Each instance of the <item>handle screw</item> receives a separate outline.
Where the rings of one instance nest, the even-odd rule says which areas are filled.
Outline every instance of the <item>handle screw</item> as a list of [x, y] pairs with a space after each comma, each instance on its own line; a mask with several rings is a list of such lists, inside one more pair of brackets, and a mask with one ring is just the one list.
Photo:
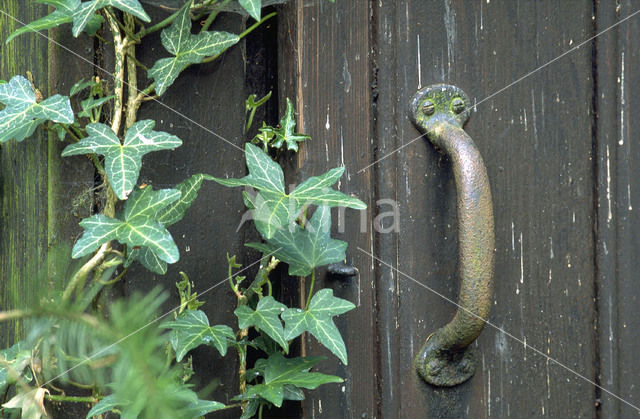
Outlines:
[[425, 115], [430, 116], [434, 114], [435, 110], [435, 105], [431, 100], [427, 100], [423, 103], [422, 110], [422, 111]]
[[451, 103], [451, 109], [457, 114], [459, 114], [464, 111], [466, 106], [462, 98], [457, 97], [459, 98], [454, 98]]

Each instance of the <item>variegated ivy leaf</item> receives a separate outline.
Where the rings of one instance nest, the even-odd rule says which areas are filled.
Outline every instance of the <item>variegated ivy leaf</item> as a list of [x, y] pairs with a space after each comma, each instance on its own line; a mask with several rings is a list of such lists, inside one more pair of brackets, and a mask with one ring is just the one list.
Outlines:
[[[57, 9], [48, 15], [27, 24], [15, 31], [7, 38], [6, 43], [10, 42], [14, 38], [25, 33], [49, 29], [64, 24], [73, 22], [74, 18], [74, 13], [81, 7], [81, 0], [37, 0], [38, 3], [45, 3]], [[93, 36], [100, 27], [104, 20], [102, 16], [95, 14], [88, 16], [88, 20], [83, 27], [78, 33], [82, 30], [88, 34]]]
[[226, 325], [210, 326], [209, 321], [205, 313], [199, 310], [186, 310], [175, 320], [166, 323], [162, 326], [173, 330], [171, 341], [173, 347], [176, 352], [176, 359], [179, 363], [187, 353], [192, 349], [203, 344], [213, 345], [223, 357], [226, 354], [229, 341], [235, 341], [235, 336], [232, 329]]
[[307, 309], [305, 310], [293, 309], [287, 309], [281, 316], [285, 323], [285, 335], [286, 339], [292, 339], [307, 331], [313, 335], [319, 342], [334, 354], [347, 366], [347, 354], [344, 342], [339, 331], [333, 322], [333, 317], [342, 314], [355, 308], [355, 305], [346, 300], [334, 297], [331, 289], [326, 288], [319, 291], [313, 296]]
[[319, 206], [304, 228], [295, 223], [288, 228], [279, 229], [266, 243], [247, 243], [246, 246], [251, 247], [273, 256], [289, 265], [289, 275], [296, 276], [307, 276], [317, 267], [344, 260], [347, 243], [339, 240], [331, 239], [330, 235], [331, 217], [330, 208], [326, 206]]
[[267, 358], [264, 374], [264, 383], [248, 386], [246, 393], [234, 399], [249, 400], [259, 397], [269, 401], [277, 407], [281, 406], [286, 394], [289, 396], [296, 393], [284, 390], [287, 385], [296, 388], [314, 389], [323, 384], [332, 383], [342, 383], [343, 379], [337, 376], [314, 372], [309, 371], [315, 364], [324, 359], [323, 357], [285, 358], [281, 353], [277, 352]]
[[261, 149], [248, 142], [245, 146], [245, 153], [246, 163], [250, 174], [240, 179], [228, 179], [212, 178], [217, 182], [225, 186], [246, 186], [257, 189], [258, 193], [254, 197], [244, 194], [245, 202], [252, 211], [252, 217], [258, 230], [265, 239], [270, 240], [280, 229], [292, 229], [292, 224], [306, 205], [312, 204], [332, 207], [341, 206], [357, 209], [365, 209], [367, 205], [358, 199], [331, 188], [345, 171], [343, 167], [333, 169], [317, 177], [310, 177], [289, 194], [285, 193], [283, 172], [280, 166], [276, 163]]
[[[150, 18], [145, 11], [138, 0], [95, 0], [82, 2], [76, 0], [72, 3], [81, 3], [73, 9], [72, 19], [73, 23], [72, 33], [76, 37], [89, 25], [93, 17], [98, 10], [108, 6], [113, 7], [137, 17], [145, 22], [150, 22]], [[55, 3], [60, 3], [60, 1], [55, 1]]]
[[0, 85], [0, 102], [6, 106], [0, 112], [0, 143], [13, 139], [20, 141], [30, 136], [40, 124], [48, 120], [63, 123], [73, 123], [74, 117], [69, 98], [57, 94], [38, 103], [36, 99], [36, 93], [29, 80], [17, 74], [7, 83]]
[[176, 148], [183, 142], [176, 136], [167, 133], [152, 130], [155, 124], [154, 120], [143, 120], [135, 123], [127, 130], [123, 144], [108, 125], [100, 123], [89, 124], [86, 128], [89, 136], [74, 144], [67, 146], [62, 153], [64, 157], [73, 155], [94, 153], [105, 155], [105, 169], [111, 186], [118, 197], [123, 200], [127, 198], [137, 181], [142, 163], [142, 157], [149, 152]]
[[173, 189], [166, 189], [154, 191], [150, 186], [143, 189], [136, 189], [131, 195], [125, 206], [123, 219], [111, 218], [102, 214], [98, 214], [82, 220], [79, 224], [86, 230], [74, 246], [72, 253], [72, 258], [77, 258], [92, 252], [105, 242], [116, 239], [121, 243], [133, 248], [138, 247], [145, 247], [150, 249], [158, 259], [168, 263], [175, 263], [179, 258], [179, 252], [171, 235], [165, 227], [156, 220], [157, 213], [180, 198], [180, 191]]
[[155, 80], [155, 90], [158, 95], [162, 95], [175, 80], [182, 71], [192, 64], [200, 63], [206, 57], [220, 54], [240, 40], [237, 35], [225, 32], [211, 32], [203, 31], [196, 35], [191, 33], [191, 22], [189, 11], [192, 2], [188, 1], [182, 8], [171, 25], [162, 31], [161, 36], [162, 46], [175, 57], [159, 59], [148, 72], [148, 77]]
[[243, 8], [251, 17], [257, 21], [260, 19], [261, 0], [239, 0], [239, 3]]
[[267, 296], [259, 300], [255, 310], [252, 309], [246, 305], [242, 305], [237, 308], [234, 313], [238, 319], [239, 329], [245, 329], [252, 326], [262, 331], [281, 346], [288, 353], [288, 343], [284, 336], [284, 330], [279, 315], [287, 308], [284, 304], [277, 302], [272, 296]]
[[288, 97], [286, 100], [287, 104], [284, 117], [281, 119], [279, 128], [271, 129], [275, 135], [275, 138], [273, 139], [272, 146], [279, 149], [284, 144], [286, 144], [288, 150], [298, 151], [298, 143], [307, 140], [311, 140], [310, 136], [295, 133], [294, 129], [296, 124], [295, 122], [293, 106]]
[[[181, 192], [180, 198], [164, 208], [156, 215], [155, 219], [166, 227], [171, 225], [181, 220], [195, 199], [204, 179], [210, 180], [211, 176], [204, 174], [196, 174], [177, 185], [174, 188]], [[159, 258], [155, 253], [148, 248], [144, 247], [131, 249], [125, 263], [125, 267], [129, 266], [133, 261], [137, 260], [150, 271], [162, 275], [166, 274], [167, 268], [167, 263]]]

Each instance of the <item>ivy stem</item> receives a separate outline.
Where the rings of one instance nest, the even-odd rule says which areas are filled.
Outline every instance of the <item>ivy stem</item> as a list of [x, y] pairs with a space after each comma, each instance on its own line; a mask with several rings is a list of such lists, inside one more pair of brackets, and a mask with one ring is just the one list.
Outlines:
[[98, 250], [91, 259], [80, 268], [72, 278], [63, 293], [62, 298], [64, 302], [69, 301], [73, 292], [78, 286], [79, 284], [84, 283], [89, 273], [93, 270], [101, 263], [108, 252], [110, 247], [110, 242], [105, 242]]
[[[238, 36], [238, 40], [241, 40], [249, 34], [267, 20], [276, 15], [276, 12], [272, 12], [261, 19], [257, 22], [252, 25], [240, 34]], [[212, 61], [219, 57], [223, 53], [220, 53], [206, 58], [201, 61], [203, 63], [207, 63]]]
[[309, 290], [306, 302], [304, 309], [308, 309], [312, 295], [313, 292], [316, 275], [315, 274], [315, 269], [312, 270], [311, 278], [311, 282], [309, 288]]
[[[135, 44], [131, 43], [123, 53], [126, 58], [126, 65], [128, 81], [127, 86], [127, 100], [125, 126], [126, 129], [130, 128], [136, 121], [137, 117], [137, 112], [141, 104], [141, 100], [138, 100], [137, 77], [137, 67], [135, 55]], [[124, 14], [125, 26], [127, 28], [133, 30], [135, 24], [133, 16], [127, 13]]]
[[104, 9], [104, 13], [109, 24], [114, 40], [114, 69], [113, 73], [114, 85], [114, 105], [111, 128], [113, 132], [117, 135], [121, 124], [123, 103], [124, 89], [124, 77], [125, 69], [124, 62], [126, 42], [126, 38], [123, 40], [119, 25], [116, 19], [112, 14], [109, 9]]
[[175, 12], [163, 20], [156, 24], [148, 28], [143, 28], [136, 34], [136, 38], [138, 39], [162, 29], [170, 25], [180, 12], [180, 9]]

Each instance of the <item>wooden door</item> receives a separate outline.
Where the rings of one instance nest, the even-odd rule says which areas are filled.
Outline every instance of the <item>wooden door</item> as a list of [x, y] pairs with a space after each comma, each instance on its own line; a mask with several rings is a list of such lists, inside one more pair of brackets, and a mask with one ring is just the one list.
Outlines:
[[[238, 177], [244, 174], [243, 156], [211, 134], [211, 130], [238, 145], [243, 144], [242, 97], [277, 89], [281, 111], [286, 97], [294, 99], [299, 130], [313, 137], [286, 166], [288, 184], [343, 164], [347, 168], [339, 189], [357, 195], [369, 205], [367, 211], [336, 211], [335, 236], [350, 243], [346, 261], [358, 268], [359, 276], [347, 280], [319, 274], [320, 285], [355, 303], [358, 308], [336, 320], [350, 352], [348, 367], [330, 357], [318, 369], [346, 378], [342, 385], [326, 385], [307, 393], [306, 401], [269, 414], [273, 417], [340, 418], [636, 417], [640, 404], [638, 353], [640, 347], [637, 261], [640, 257], [640, 189], [638, 97], [635, 92], [640, 84], [640, 15], [636, 1], [382, 0], [289, 0], [273, 22], [217, 62], [190, 69], [178, 83], [196, 87], [198, 93], [186, 104], [177, 84], [162, 100], [183, 116], [151, 103], [142, 113], [160, 120], [159, 125], [188, 140], [178, 151], [145, 159], [143, 178], [160, 187], [199, 172]], [[462, 87], [476, 105], [466, 129], [482, 153], [493, 192], [496, 241], [495, 285], [491, 315], [477, 343], [479, 362], [473, 379], [453, 388], [438, 388], [425, 384], [415, 372], [412, 361], [428, 335], [452, 319], [458, 290], [456, 192], [450, 163], [423, 138], [408, 119], [408, 101], [419, 87], [444, 82]], [[52, 140], [3, 146], [1, 160], [3, 230], [0, 239], [3, 306], [11, 303], [13, 295], [30, 294], [39, 284], [31, 281], [52, 243], [72, 241], [79, 233], [77, 219], [54, 216], [71, 212], [72, 198], [92, 185], [57, 159], [59, 144]], [[204, 189], [190, 213], [201, 225], [177, 225], [173, 232], [181, 251], [182, 265], [170, 269], [165, 286], [169, 289], [179, 269], [187, 271], [200, 292], [226, 276], [225, 252], [236, 253], [247, 265], [259, 257], [239, 245], [258, 234], [249, 228], [235, 231], [244, 210], [239, 193], [213, 187]], [[41, 53], [22, 55], [33, 61], [16, 65], [21, 47], [3, 46], [2, 75], [30, 70], [41, 80], [49, 73], [48, 91], [65, 93], [78, 74], [92, 75], [92, 67], [37, 40], [32, 46]], [[199, 348], [193, 358], [199, 387], [222, 381], [212, 397], [225, 402], [236, 393], [235, 364], [220, 370], [216, 353]], [[234, 295], [221, 287], [203, 296], [212, 323], [233, 323]], [[109, 46], [81, 42], [54, 30], [55, 39], [74, 50], [109, 61]], [[20, 8], [15, 1], [3, 1], [2, 9], [26, 21], [44, 15], [44, 8]], [[141, 273], [119, 290], [126, 295], [136, 288], [147, 289], [165, 280]], [[295, 300], [300, 285], [296, 279], [282, 278], [287, 299]], [[5, 249], [17, 249], [19, 244], [38, 249], [28, 260]], [[306, 354], [329, 354], [310, 337], [305, 343]], [[245, 23], [230, 16], [221, 25], [238, 33]], [[264, 115], [275, 123], [279, 107], [271, 102]], [[153, 62], [158, 51], [140, 51], [142, 62]], [[2, 325], [1, 334], [13, 340], [13, 326]], [[19, 224], [25, 211], [31, 211], [32, 224]], [[224, 412], [210, 417], [238, 417], [238, 412]], [[214, 236], [201, 226], [216, 226]], [[15, 29], [4, 24], [3, 35]], [[13, 233], [3, 225], [19, 226]]]
[[[639, 120], [632, 116], [640, 79], [638, 38], [640, 23], [635, 2], [549, 1], [430, 1], [390, 0], [335, 3], [299, 1], [289, 4], [280, 31], [285, 67], [278, 70], [285, 94], [296, 96], [300, 125], [314, 138], [300, 158], [299, 173], [306, 176], [324, 167], [344, 163], [347, 175], [341, 189], [359, 194], [369, 204], [364, 225], [357, 214], [347, 212], [343, 238], [350, 242], [348, 260], [360, 269], [360, 277], [350, 282], [324, 282], [359, 304], [342, 322], [352, 363], [348, 369], [336, 363], [335, 372], [345, 374], [346, 384], [338, 391], [328, 386], [313, 393], [303, 405], [307, 417], [369, 417], [392, 418], [443, 417], [632, 417], [638, 412], [637, 366], [630, 358], [638, 349], [637, 297], [638, 221], [638, 169], [634, 165]], [[452, 318], [458, 293], [457, 262], [456, 194], [450, 162], [425, 141], [408, 119], [408, 101], [419, 87], [444, 82], [462, 87], [476, 106], [466, 127], [484, 157], [494, 198], [496, 253], [494, 302], [488, 324], [477, 342], [480, 362], [472, 380], [454, 388], [436, 388], [422, 382], [411, 363], [427, 336]]]

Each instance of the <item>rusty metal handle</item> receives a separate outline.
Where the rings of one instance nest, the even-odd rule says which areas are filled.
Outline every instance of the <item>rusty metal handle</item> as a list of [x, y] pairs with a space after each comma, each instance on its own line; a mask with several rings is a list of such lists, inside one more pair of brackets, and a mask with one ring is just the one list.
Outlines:
[[459, 271], [461, 282], [457, 312], [450, 322], [430, 335], [415, 360], [415, 365], [421, 377], [427, 382], [437, 386], [454, 386], [467, 380], [473, 375], [475, 368], [475, 356], [471, 345], [481, 332], [490, 311], [492, 295], [494, 263], [494, 224], [491, 194], [486, 170], [481, 156], [473, 141], [462, 128], [470, 114], [470, 102], [466, 94], [455, 86], [440, 84], [420, 89], [411, 100], [411, 119], [418, 128], [427, 135], [434, 146], [449, 157], [452, 161], [457, 193], [457, 219], [458, 223]]

